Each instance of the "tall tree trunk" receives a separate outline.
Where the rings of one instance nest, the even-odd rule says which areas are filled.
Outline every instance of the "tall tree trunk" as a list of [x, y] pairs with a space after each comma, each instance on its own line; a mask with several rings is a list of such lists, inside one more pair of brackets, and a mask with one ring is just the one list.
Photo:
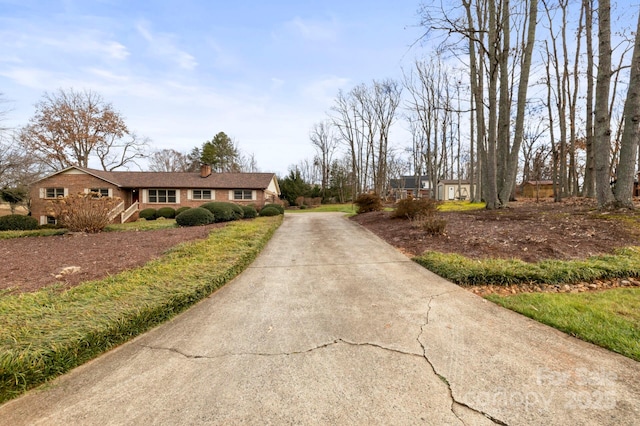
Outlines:
[[518, 167], [518, 162], [520, 150], [524, 135], [525, 109], [529, 82], [529, 78], [535, 40], [537, 17], [537, 9], [538, 5], [537, 0], [530, 0], [529, 20], [527, 34], [527, 39], [521, 68], [520, 79], [518, 90], [517, 109], [513, 145], [510, 152], [507, 165], [507, 176], [500, 194], [500, 198], [505, 206], [511, 193], [515, 188], [515, 184]]
[[613, 200], [613, 196], [610, 185], [610, 149], [611, 137], [609, 103], [610, 84], [612, 75], [611, 66], [611, 39], [610, 0], [600, 0], [598, 7], [599, 22], [598, 27], [599, 53], [598, 70], [596, 88], [595, 116], [596, 122], [594, 144], [594, 157], [596, 188], [596, 197], [599, 208], [608, 208]]
[[510, 140], [511, 106], [511, 99], [509, 79], [510, 33], [510, 8], [509, 0], [502, 0], [502, 10], [500, 14], [500, 30], [501, 50], [496, 49], [498, 54], [499, 68], [499, 99], [497, 141], [497, 187], [499, 207], [503, 207], [508, 205], [511, 185], [508, 181], [507, 174]]
[[621, 207], [633, 209], [633, 187], [635, 175], [636, 157], [640, 135], [640, 15], [638, 20], [631, 66], [629, 87], [624, 108], [624, 131], [622, 137], [620, 151], [620, 157], [617, 170], [617, 180], [614, 193], [617, 207]]
[[590, 198], [595, 197], [595, 170], [594, 147], [593, 105], [594, 93], [594, 79], [593, 72], [594, 68], [593, 53], [593, 7], [592, 0], [583, 0], [582, 6], [584, 8], [585, 18], [586, 49], [587, 63], [586, 75], [587, 79], [586, 104], [586, 162], [583, 195]]
[[487, 176], [485, 190], [486, 195], [485, 198], [487, 209], [496, 209], [500, 207], [497, 188], [497, 157], [496, 153], [497, 147], [497, 118], [498, 104], [497, 99], [499, 66], [498, 59], [499, 55], [498, 50], [498, 35], [496, 9], [496, 3], [489, 0], [488, 5], [489, 18], [488, 41], [489, 49], [488, 53], [489, 67], [488, 108], [489, 113], [488, 126], [487, 151], [486, 172]]

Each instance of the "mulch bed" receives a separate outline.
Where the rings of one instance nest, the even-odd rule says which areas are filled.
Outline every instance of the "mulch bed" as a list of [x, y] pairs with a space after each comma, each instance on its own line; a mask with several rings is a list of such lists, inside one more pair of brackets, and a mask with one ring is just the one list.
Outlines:
[[596, 209], [591, 200], [577, 200], [559, 203], [547, 202], [513, 202], [505, 209], [491, 211], [482, 209], [465, 212], [443, 212], [438, 215], [447, 221], [445, 234], [440, 236], [429, 236], [406, 219], [392, 219], [390, 212], [374, 212], [357, 215], [351, 218], [409, 256], [416, 256], [426, 251], [436, 251], [448, 253], [458, 253], [474, 259], [493, 258], [516, 258], [528, 262], [537, 262], [544, 259], [583, 259], [593, 255], [611, 253], [617, 248], [640, 244], [640, 229], [631, 229], [624, 221], [606, 219], [611, 215], [625, 215], [640, 221], [640, 214], [633, 212], [616, 212], [604, 215]]
[[[508, 208], [494, 211], [482, 210], [463, 212], [442, 212], [440, 217], [447, 221], [445, 235], [430, 236], [406, 219], [394, 219], [389, 212], [373, 212], [353, 216], [352, 220], [362, 225], [410, 257], [418, 256], [426, 251], [437, 251], [447, 253], [457, 253], [474, 259], [497, 258], [509, 259], [514, 258], [533, 263], [546, 259], [570, 260], [575, 259], [585, 259], [593, 255], [613, 253], [617, 248], [640, 245], [640, 213], [625, 211], [604, 213], [597, 210], [593, 200], [581, 199], [569, 199], [560, 203], [524, 201], [510, 203]], [[510, 294], [529, 291], [578, 292], [624, 286], [640, 285], [634, 280], [610, 280], [593, 283], [581, 283], [564, 286], [519, 286], [499, 287], [495, 286], [473, 287], [473, 291], [480, 294], [495, 293]]]
[[139, 231], [105, 232], [95, 234], [71, 233], [65, 235], [42, 237], [28, 237], [0, 240], [0, 290], [9, 289], [11, 293], [31, 292], [47, 286], [59, 284], [61, 288], [68, 288], [89, 280], [101, 279], [128, 269], [139, 267], [152, 260], [161, 256], [174, 246], [183, 242], [206, 238], [211, 230], [225, 224], [215, 224], [206, 226]]

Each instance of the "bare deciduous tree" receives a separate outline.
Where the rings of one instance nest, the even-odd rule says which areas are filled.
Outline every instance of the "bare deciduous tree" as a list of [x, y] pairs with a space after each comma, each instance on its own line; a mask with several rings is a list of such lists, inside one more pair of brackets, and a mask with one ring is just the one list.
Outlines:
[[310, 131], [310, 140], [316, 151], [317, 155], [317, 161], [321, 171], [321, 189], [323, 198], [326, 198], [329, 185], [329, 181], [333, 157], [338, 145], [338, 141], [330, 121], [324, 121], [314, 124]]
[[112, 170], [130, 165], [143, 156], [147, 142], [147, 138], [139, 138], [130, 133], [121, 115], [97, 93], [90, 91], [60, 90], [54, 94], [45, 93], [42, 99], [36, 106], [36, 112], [27, 125], [20, 130], [19, 139], [24, 148], [38, 156], [40, 160], [54, 170], [60, 170], [72, 165], [88, 167], [92, 155], [99, 160], [104, 170]]
[[595, 99], [595, 126], [594, 149], [594, 160], [596, 191], [596, 199], [600, 208], [605, 208], [612, 202], [613, 196], [610, 184], [611, 177], [610, 164], [610, 157], [611, 135], [609, 102], [612, 71], [611, 60], [612, 51], [611, 46], [611, 39], [610, 0], [599, 0], [598, 9], [598, 41], [599, 45], [597, 77]]
[[156, 172], [185, 172], [190, 171], [191, 164], [187, 155], [173, 149], [165, 149], [153, 152], [149, 158], [149, 170]]
[[396, 116], [396, 110], [399, 104], [402, 90], [399, 84], [392, 79], [380, 81], [373, 81], [371, 86], [363, 84], [355, 87], [346, 94], [340, 90], [331, 111], [331, 122], [337, 130], [339, 139], [347, 148], [352, 160], [352, 173], [354, 177], [354, 197], [367, 190], [372, 190], [382, 196], [386, 195], [386, 191], [388, 182], [387, 157], [389, 149], [389, 132]]
[[614, 194], [617, 207], [634, 208], [632, 196], [633, 196], [633, 187], [635, 175], [636, 157], [640, 135], [640, 15], [637, 24], [636, 36], [632, 59], [629, 86], [624, 109], [624, 129], [621, 142], [620, 151], [620, 157], [617, 170], [617, 179]]

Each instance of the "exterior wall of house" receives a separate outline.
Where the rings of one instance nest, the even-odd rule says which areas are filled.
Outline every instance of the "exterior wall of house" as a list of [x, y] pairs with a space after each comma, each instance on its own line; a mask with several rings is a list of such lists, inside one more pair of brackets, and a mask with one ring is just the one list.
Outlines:
[[[271, 202], [272, 197], [264, 191], [260, 190], [242, 190], [245, 191], [251, 191], [251, 199], [245, 199], [239, 200], [234, 198], [234, 190], [220, 189], [211, 189], [212, 193], [212, 199], [194, 199], [192, 189], [183, 189], [176, 190], [176, 203], [153, 203], [149, 202], [148, 189], [140, 189], [139, 209], [151, 208], [158, 209], [164, 207], [171, 207], [175, 209], [186, 206], [189, 207], [198, 207], [205, 203], [213, 201], [226, 202], [231, 202], [242, 205], [253, 205], [260, 207], [267, 203]], [[158, 186], [156, 189], [165, 189]]]
[[[277, 182], [274, 176], [267, 189], [211, 189], [211, 199], [194, 198], [194, 189], [185, 188], [179, 189], [162, 187], [162, 186], [147, 188], [121, 189], [116, 185], [107, 182], [83, 171], [72, 168], [64, 172], [53, 175], [42, 180], [33, 185], [30, 191], [32, 215], [42, 224], [47, 223], [46, 207], [48, 201], [56, 197], [47, 198], [47, 188], [57, 188], [56, 195], [67, 195], [88, 192], [91, 188], [107, 189], [109, 196], [118, 197], [124, 201], [124, 210], [132, 205], [135, 198], [138, 202], [138, 210], [149, 208], [171, 207], [176, 209], [183, 206], [196, 207], [210, 201], [232, 202], [243, 205], [254, 205], [259, 208], [266, 204], [278, 201], [278, 189]], [[149, 195], [150, 189], [175, 191], [175, 202], [151, 202]], [[135, 220], [138, 214], [134, 214], [129, 220]], [[195, 191], [204, 189], [199, 187]]]
[[32, 216], [42, 224], [44, 216], [46, 224], [46, 209], [47, 203], [52, 198], [46, 198], [46, 188], [64, 188], [64, 195], [83, 193], [92, 188], [104, 188], [109, 189], [110, 196], [121, 198], [125, 203], [125, 209], [131, 202], [129, 194], [121, 190], [116, 186], [95, 177], [76, 170], [71, 170], [67, 172], [54, 175], [38, 182], [30, 188], [31, 211]]

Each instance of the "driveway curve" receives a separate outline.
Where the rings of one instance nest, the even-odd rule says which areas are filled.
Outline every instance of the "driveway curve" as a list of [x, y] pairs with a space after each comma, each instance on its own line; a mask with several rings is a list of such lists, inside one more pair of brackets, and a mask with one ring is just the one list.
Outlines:
[[290, 214], [257, 260], [237, 278], [187, 312], [31, 393], [0, 406], [0, 425], [247, 424], [312, 424], [543, 425], [590, 424], [633, 425], [640, 416], [640, 364], [566, 335], [494, 305], [421, 268], [380, 239], [337, 213]]

